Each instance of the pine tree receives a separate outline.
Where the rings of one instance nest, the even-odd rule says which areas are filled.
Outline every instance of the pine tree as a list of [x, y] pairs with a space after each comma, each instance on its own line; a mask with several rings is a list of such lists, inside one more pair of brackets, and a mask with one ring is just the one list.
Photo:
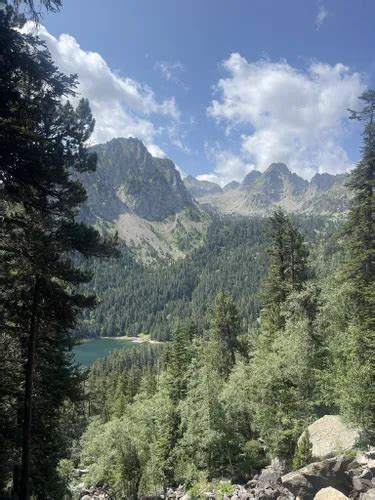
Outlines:
[[291, 292], [300, 290], [307, 277], [307, 261], [308, 253], [304, 243], [303, 237], [294, 223], [281, 208], [276, 210], [270, 220], [270, 230], [271, 244], [268, 271], [267, 275], [263, 283], [261, 295], [262, 299], [261, 324], [262, 333], [261, 340], [264, 347], [268, 348], [272, 344], [272, 340], [276, 331], [281, 330], [285, 325], [285, 319], [282, 312], [282, 308], [288, 296]]
[[[20, 340], [20, 356], [23, 367], [23, 388], [15, 392], [17, 428], [14, 447], [21, 450], [21, 469], [16, 459], [13, 486], [16, 493], [26, 500], [30, 497], [30, 475], [34, 480], [34, 492], [38, 489], [35, 463], [45, 450], [41, 449], [41, 442], [36, 442], [38, 421], [32, 419], [32, 410], [41, 407], [55, 411], [69, 392], [70, 383], [63, 389], [58, 379], [64, 380], [64, 372], [73, 380], [67, 351], [72, 347], [71, 331], [81, 308], [94, 305], [94, 298], [85, 296], [75, 291], [79, 285], [91, 277], [75, 267], [72, 257], [75, 251], [87, 256], [113, 255], [113, 242], [103, 242], [96, 231], [75, 220], [79, 206], [85, 199], [85, 191], [73, 173], [93, 171], [97, 157], [89, 152], [86, 145], [95, 124], [87, 101], [81, 100], [75, 109], [69, 102], [63, 103], [61, 98], [74, 95], [75, 78], [62, 75], [54, 65], [46, 48], [36, 37], [23, 34], [17, 30], [19, 18], [12, 7], [2, 0], [0, 11], [0, 56], [4, 64], [0, 85], [0, 139], [3, 147], [0, 163], [0, 176], [2, 196], [0, 237], [1, 329]], [[51, 398], [41, 388], [48, 385], [51, 393], [56, 389], [55, 397]], [[51, 455], [51, 465], [57, 459]]]
[[209, 331], [208, 335], [211, 348], [211, 357], [216, 352], [217, 357], [216, 362], [217, 367], [226, 378], [235, 364], [235, 354], [239, 347], [238, 337], [239, 337], [241, 328], [237, 309], [235, 304], [230, 296], [221, 291], [215, 298], [208, 315], [209, 325]]
[[293, 470], [297, 470], [312, 462], [313, 458], [312, 453], [312, 445], [310, 441], [308, 428], [306, 429], [302, 435], [301, 440], [297, 444], [294, 456], [292, 462], [292, 466]]
[[338, 332], [333, 343], [333, 365], [335, 369], [335, 377], [336, 403], [347, 418], [373, 432], [375, 431], [375, 378], [374, 374], [375, 354], [375, 220], [374, 216], [375, 196], [374, 190], [375, 176], [375, 91], [371, 90], [359, 96], [364, 104], [362, 111], [351, 111], [350, 118], [364, 122], [362, 154], [361, 160], [351, 174], [349, 184], [353, 196], [345, 230], [345, 241], [348, 257], [345, 263], [342, 277], [345, 282], [346, 297], [345, 324], [344, 332]]
[[314, 401], [315, 381], [313, 376], [316, 357], [316, 349], [313, 332], [313, 324], [316, 307], [316, 288], [307, 286], [308, 271], [307, 266], [307, 251], [301, 234], [291, 219], [282, 210], [277, 210], [271, 219], [271, 247], [269, 268], [262, 291], [264, 305], [262, 309], [258, 347], [254, 355], [250, 368], [253, 387], [254, 413], [255, 427], [273, 454], [290, 456], [293, 451], [296, 439], [301, 432], [307, 420], [314, 412]]
[[350, 118], [364, 122], [362, 154], [361, 160], [351, 174], [349, 186], [353, 194], [346, 231], [346, 242], [349, 253], [349, 258], [346, 269], [346, 277], [353, 284], [352, 297], [355, 302], [360, 320], [364, 328], [375, 330], [375, 217], [374, 213], [375, 203], [375, 91], [371, 90], [359, 96], [365, 105], [361, 112], [351, 111]]

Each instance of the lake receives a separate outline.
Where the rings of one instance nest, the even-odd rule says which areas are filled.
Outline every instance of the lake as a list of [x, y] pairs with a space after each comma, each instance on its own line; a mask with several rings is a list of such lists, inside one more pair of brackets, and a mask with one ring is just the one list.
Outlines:
[[76, 361], [84, 367], [88, 367], [93, 364], [96, 360], [107, 356], [115, 350], [126, 348], [132, 348], [138, 344], [136, 344], [126, 339], [110, 338], [98, 338], [96, 339], [92, 339], [86, 340], [79, 345], [73, 348], [73, 353]]

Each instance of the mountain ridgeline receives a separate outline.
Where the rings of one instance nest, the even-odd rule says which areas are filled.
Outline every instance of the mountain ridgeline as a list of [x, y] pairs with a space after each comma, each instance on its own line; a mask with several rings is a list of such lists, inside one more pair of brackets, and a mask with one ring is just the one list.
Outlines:
[[210, 205], [223, 213], [231, 214], [235, 213], [243, 215], [265, 215], [270, 214], [275, 206], [279, 205], [291, 212], [322, 214], [332, 216], [346, 211], [348, 207], [348, 193], [346, 187], [347, 176], [345, 174], [337, 175], [316, 173], [310, 182], [291, 172], [285, 164], [279, 163], [272, 163], [263, 173], [253, 170], [246, 175], [241, 184], [233, 181], [228, 184], [223, 188], [213, 182], [201, 181], [189, 175], [184, 181], [186, 186], [195, 199], [204, 206]]
[[290, 212], [311, 213], [331, 216], [344, 212], [348, 206], [348, 193], [346, 187], [347, 175], [316, 174], [309, 182], [291, 171], [282, 163], [273, 163], [262, 173], [255, 170], [248, 173], [241, 183], [233, 181], [223, 188], [213, 182], [203, 181], [188, 175], [183, 181], [173, 162], [169, 159], [152, 157], [140, 139], [130, 138], [116, 138], [104, 144], [96, 145], [92, 149], [98, 156], [97, 168], [94, 174], [83, 174], [81, 178], [87, 192], [87, 200], [82, 209], [82, 216], [85, 221], [94, 224], [114, 224], [124, 233], [133, 231], [132, 224], [143, 225], [140, 219], [151, 223], [163, 221], [183, 212], [190, 214], [192, 220], [201, 218], [203, 212], [211, 212], [213, 208], [224, 214], [257, 215], [269, 215], [277, 204]]

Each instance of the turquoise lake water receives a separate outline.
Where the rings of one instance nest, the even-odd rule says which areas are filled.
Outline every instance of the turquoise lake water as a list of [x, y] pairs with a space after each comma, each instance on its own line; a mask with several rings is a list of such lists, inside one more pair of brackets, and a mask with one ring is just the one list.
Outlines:
[[100, 338], [98, 339], [87, 340], [73, 349], [73, 353], [77, 362], [84, 367], [88, 367], [98, 359], [106, 357], [115, 350], [126, 348], [133, 348], [136, 344], [124, 339], [108, 338]]

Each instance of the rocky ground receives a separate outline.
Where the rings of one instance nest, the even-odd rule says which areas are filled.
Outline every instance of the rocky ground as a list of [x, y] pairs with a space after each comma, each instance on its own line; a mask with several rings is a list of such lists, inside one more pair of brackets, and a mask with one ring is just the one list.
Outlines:
[[[264, 469], [260, 475], [256, 476], [245, 485], [237, 485], [235, 493], [230, 496], [226, 496], [223, 500], [251, 499], [266, 500], [343, 500], [347, 499], [364, 500], [375, 500], [375, 448], [354, 458], [345, 456], [338, 456], [311, 463], [302, 469], [284, 474], [283, 466], [279, 466], [277, 462]], [[169, 490], [167, 498], [172, 499], [190, 500], [189, 495], [184, 492], [183, 487], [176, 490]], [[202, 498], [218, 499], [214, 492], [206, 493]]]
[[[313, 462], [296, 471], [290, 471], [284, 462], [276, 459], [268, 466], [244, 485], [234, 485], [232, 495], [220, 496], [214, 491], [205, 491], [198, 498], [216, 500], [248, 500], [252, 499], [267, 500], [375, 500], [375, 448], [363, 447], [363, 434], [360, 429], [349, 427], [338, 415], [327, 415], [314, 422], [308, 427], [309, 439], [312, 448]], [[110, 491], [103, 488], [82, 490], [79, 499], [86, 500], [112, 499]], [[169, 489], [166, 496], [161, 496], [146, 500], [156, 500], [160, 498], [187, 500], [196, 500], [198, 496], [190, 497], [184, 486], [173, 489]], [[354, 451], [360, 449], [366, 451]]]

